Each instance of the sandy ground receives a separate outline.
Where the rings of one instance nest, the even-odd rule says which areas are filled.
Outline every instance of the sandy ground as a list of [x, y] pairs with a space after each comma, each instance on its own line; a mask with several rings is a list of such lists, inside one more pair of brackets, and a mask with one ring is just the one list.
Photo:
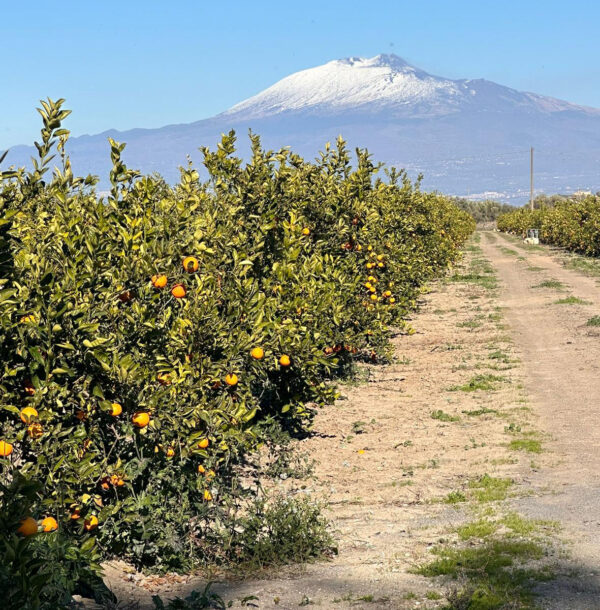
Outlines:
[[[553, 437], [546, 445], [561, 461], [554, 467], [532, 475], [530, 483], [534, 488], [554, 491], [528, 498], [519, 504], [532, 516], [560, 521], [573, 541], [572, 555], [575, 565], [581, 569], [582, 578], [550, 585], [544, 603], [547, 608], [600, 608], [600, 329], [585, 325], [587, 320], [600, 313], [600, 291], [597, 278], [587, 277], [564, 267], [561, 263], [559, 253], [548, 248], [528, 248], [504, 235], [484, 233], [482, 243], [484, 253], [493, 263], [504, 286], [499, 302], [511, 327], [523, 364], [525, 386], [539, 420], [538, 426]], [[571, 295], [586, 300], [587, 304], [555, 304], [559, 300]], [[558, 280], [564, 288], [535, 288], [546, 280]], [[518, 252], [518, 256], [506, 252], [507, 248]]]
[[[469, 517], [467, 506], [452, 506], [439, 501], [483, 474], [512, 478], [518, 493], [509, 502], [530, 516], [563, 521], [566, 539], [572, 540], [571, 559], [563, 558], [564, 568], [580, 568], [579, 577], [557, 580], [540, 588], [542, 608], [600, 608], [597, 576], [600, 521], [598, 426], [596, 413], [600, 405], [600, 338], [584, 322], [600, 310], [600, 292], [594, 280], [565, 269], [544, 250], [524, 250], [496, 234], [483, 232], [480, 245], [502, 281], [496, 291], [475, 283], [443, 280], [430, 287], [412, 321], [417, 333], [395, 337], [396, 362], [388, 366], [366, 366], [360, 370], [364, 383], [341, 386], [344, 399], [317, 414], [314, 436], [298, 443], [298, 449], [316, 460], [315, 476], [303, 492], [327, 502], [340, 554], [331, 561], [280, 570], [246, 580], [222, 580], [213, 589], [238, 608], [243, 597], [256, 595], [255, 608], [296, 608], [310, 603], [325, 608], [437, 608], [445, 602], [428, 599], [427, 593], [448, 591], [445, 582], [412, 574], [408, 571], [431, 557], [430, 549]], [[140, 608], [151, 608], [150, 595], [157, 592], [165, 599], [203, 588], [205, 581], [199, 577], [155, 578], [125, 573], [119, 563], [107, 566], [107, 581], [124, 605], [133, 602]], [[512, 435], [505, 429], [512, 423], [524, 431], [539, 431], [546, 451], [538, 455], [508, 449]], [[566, 283], [573, 294], [595, 305], [552, 305], [564, 293], [532, 286], [550, 277]], [[503, 377], [492, 390], [467, 392], [454, 389], [481, 374]], [[477, 253], [470, 251], [457, 273], [466, 274]], [[461, 419], [448, 422], [430, 417], [437, 410]], [[476, 416], [466, 413], [483, 409], [493, 410]], [[507, 247], [519, 254], [506, 254]]]

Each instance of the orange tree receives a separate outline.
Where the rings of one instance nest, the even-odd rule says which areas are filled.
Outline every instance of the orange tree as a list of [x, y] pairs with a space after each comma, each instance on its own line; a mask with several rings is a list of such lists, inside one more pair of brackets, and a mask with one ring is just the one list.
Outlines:
[[[30, 558], [52, 556], [69, 570], [84, 564], [77, 577], [83, 580], [100, 557], [120, 556], [140, 566], [184, 569], [196, 563], [244, 557], [240, 523], [248, 523], [257, 492], [248, 460], [267, 439], [264, 430], [274, 426], [296, 432], [307, 429], [314, 408], [335, 400], [335, 377], [348, 374], [355, 358], [386, 358], [390, 328], [402, 326], [424, 283], [452, 263], [473, 227], [472, 219], [440, 195], [424, 193], [401, 173], [390, 171], [384, 181], [366, 151], [358, 151], [355, 168], [342, 141], [312, 164], [287, 151], [265, 151], [252, 134], [252, 155], [247, 164], [235, 156], [235, 134], [224, 136], [216, 151], [204, 150], [205, 182], [191, 165], [182, 169], [178, 185], [128, 169], [120, 156], [125, 146], [111, 140], [111, 191], [104, 199], [95, 193], [95, 177], [75, 178], [64, 149], [69, 133], [60, 125], [69, 112], [49, 99], [40, 110], [44, 124], [33, 169], [4, 172], [0, 192], [0, 311], [3, 366], [0, 381], [0, 449], [3, 556], [12, 558], [0, 574], [8, 583]], [[49, 170], [53, 152], [58, 152], [59, 167]], [[44, 583], [42, 564], [35, 569]]]
[[589, 256], [600, 256], [600, 196], [589, 196], [581, 200], [566, 200], [534, 210], [522, 208], [499, 217], [497, 222], [499, 230], [524, 236], [528, 228], [538, 228], [540, 232], [540, 238], [542, 242], [562, 247]]

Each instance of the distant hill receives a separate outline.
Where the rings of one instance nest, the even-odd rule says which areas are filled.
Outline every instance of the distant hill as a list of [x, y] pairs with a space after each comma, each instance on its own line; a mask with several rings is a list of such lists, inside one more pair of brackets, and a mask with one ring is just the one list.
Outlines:
[[[200, 162], [199, 146], [215, 147], [221, 133], [234, 129], [238, 132], [241, 155], [248, 152], [247, 132], [250, 128], [261, 136], [266, 147], [277, 148], [288, 146], [305, 157], [314, 157], [327, 141], [334, 141], [340, 133], [352, 147], [367, 147], [375, 159], [406, 168], [413, 177], [423, 172], [425, 189], [436, 189], [449, 194], [521, 203], [527, 199], [529, 184], [529, 146], [535, 146], [536, 189], [549, 193], [600, 189], [600, 110], [513, 89], [485, 80], [454, 80], [432, 75], [409, 64], [395, 55], [379, 55], [371, 59], [351, 58], [337, 60], [290, 75], [258, 94], [209, 119], [154, 129], [134, 129], [122, 132], [113, 130], [91, 136], [86, 135], [70, 140], [69, 151], [76, 172], [106, 175], [109, 165], [107, 136], [128, 143], [124, 158], [129, 165], [145, 172], [157, 171], [170, 181], [178, 178], [177, 166], [186, 163], [186, 154]], [[23, 146], [11, 148], [5, 163], [25, 164], [35, 149]]]

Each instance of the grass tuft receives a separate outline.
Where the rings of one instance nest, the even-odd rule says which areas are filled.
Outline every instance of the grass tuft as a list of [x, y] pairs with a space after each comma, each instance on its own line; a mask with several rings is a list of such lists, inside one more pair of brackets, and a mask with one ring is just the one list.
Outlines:
[[433, 420], [434, 419], [445, 422], [453, 422], [460, 421], [460, 416], [453, 416], [447, 413], [442, 410], [431, 411], [430, 416]]
[[448, 389], [451, 391], [456, 391], [471, 392], [480, 390], [485, 391], [489, 391], [497, 389], [497, 384], [506, 381], [506, 378], [490, 374], [481, 374], [472, 378], [468, 383], [461, 386], [454, 386]]
[[509, 445], [509, 449], [517, 451], [525, 451], [533, 453], [542, 453], [542, 448], [540, 440], [530, 439], [513, 439]]
[[546, 280], [541, 282], [533, 287], [534, 288], [540, 288], [559, 289], [563, 289], [564, 287], [563, 283], [557, 280], [551, 279], [550, 280]]

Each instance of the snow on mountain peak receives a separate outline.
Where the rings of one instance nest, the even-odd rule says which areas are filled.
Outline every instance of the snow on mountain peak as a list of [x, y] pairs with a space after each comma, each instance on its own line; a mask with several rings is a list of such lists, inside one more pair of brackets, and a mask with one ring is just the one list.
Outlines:
[[371, 58], [353, 57], [331, 61], [321, 66], [300, 71], [286, 77], [260, 93], [230, 108], [223, 115], [241, 114], [246, 118], [258, 118], [290, 111], [337, 113], [351, 109], [381, 110], [384, 106], [396, 106], [398, 110], [424, 103], [435, 106], [439, 96], [449, 101], [460, 92], [457, 82], [432, 76], [412, 66], [398, 56], [381, 54]]
[[521, 92], [483, 79], [469, 80], [454, 80], [432, 75], [408, 63], [394, 54], [381, 54], [371, 58], [353, 57], [335, 60], [322, 65], [291, 74], [260, 93], [237, 104], [219, 116], [230, 119], [258, 119], [290, 112], [324, 116], [358, 113], [379, 114], [400, 118], [428, 118], [453, 114], [461, 111], [476, 112], [489, 112], [520, 111], [550, 113], [562, 111], [581, 111], [598, 115], [598, 110], [582, 108], [557, 99]]

